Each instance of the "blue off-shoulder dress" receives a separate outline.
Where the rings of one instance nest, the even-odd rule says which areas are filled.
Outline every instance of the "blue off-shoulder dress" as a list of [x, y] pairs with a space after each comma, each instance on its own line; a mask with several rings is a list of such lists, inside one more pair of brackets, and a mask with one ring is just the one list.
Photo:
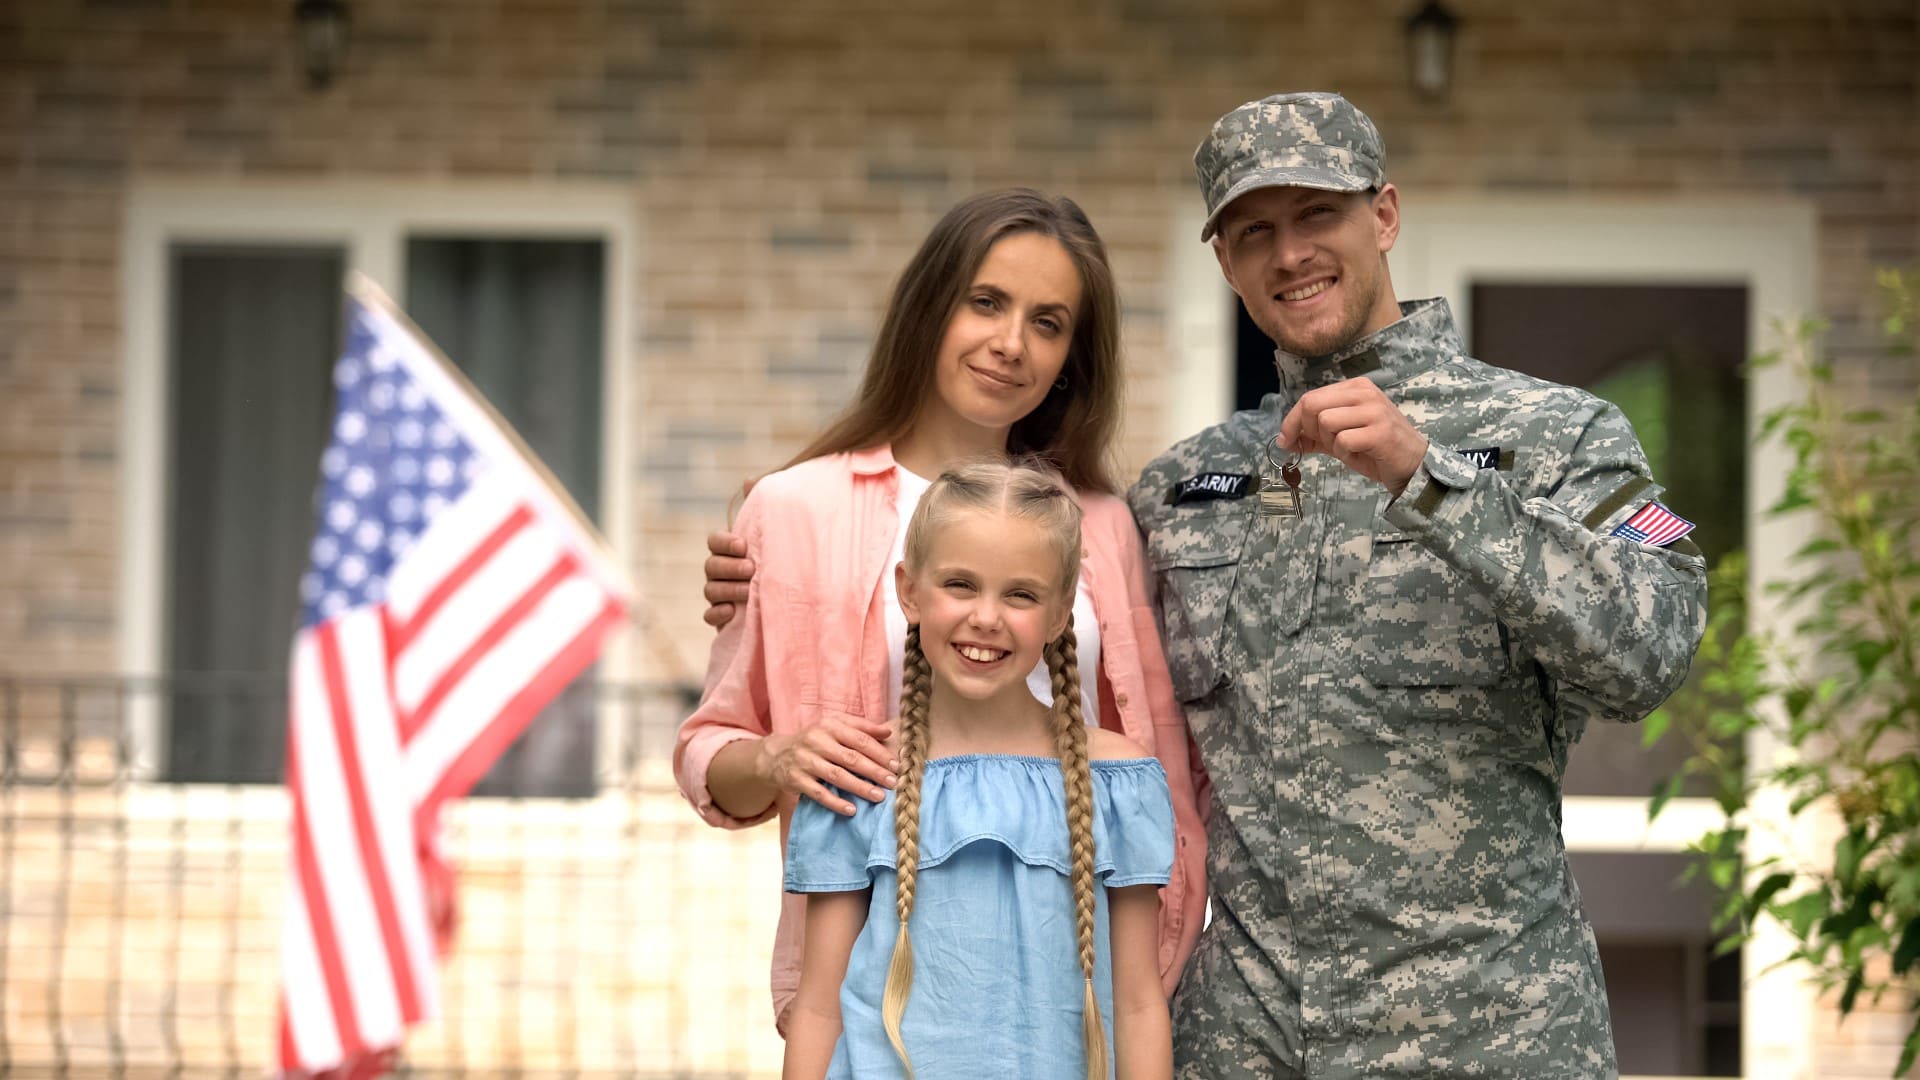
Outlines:
[[[918, 1080], [989, 1077], [1081, 1080], [1086, 1074], [1081, 1018], [1085, 981], [1079, 964], [1063, 780], [1055, 758], [1006, 755], [965, 755], [929, 760], [923, 778], [917, 885], [910, 926], [915, 972], [901, 1031]], [[873, 890], [867, 920], [853, 947], [840, 997], [843, 1030], [827, 1075], [834, 1080], [890, 1080], [906, 1075], [882, 1025], [881, 1002], [897, 933], [893, 793], [876, 804], [855, 798], [856, 814], [843, 816], [801, 799], [790, 827], [784, 888], [797, 893]], [[1174, 852], [1173, 820], [1167, 778], [1156, 758], [1092, 761], [1096, 879], [1107, 888], [1168, 883]], [[1112, 996], [1107, 897], [1096, 888], [1095, 989], [1111, 1046]]]

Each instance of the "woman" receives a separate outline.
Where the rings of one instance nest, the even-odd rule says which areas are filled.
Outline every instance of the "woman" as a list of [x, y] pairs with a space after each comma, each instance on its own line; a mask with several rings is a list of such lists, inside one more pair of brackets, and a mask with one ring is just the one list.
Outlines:
[[[682, 790], [705, 820], [720, 827], [747, 827], [779, 814], [783, 838], [797, 798], [805, 796], [847, 815], [854, 807], [828, 787], [878, 801], [897, 767], [887, 743], [899, 702], [906, 624], [895, 594], [893, 568], [901, 561], [905, 522], [933, 477], [966, 458], [1013, 453], [1043, 455], [1080, 494], [1086, 552], [1074, 612], [1082, 666], [1099, 674], [1085, 683], [1082, 710], [1089, 723], [1123, 733], [1162, 762], [1172, 789], [1176, 837], [1172, 879], [1162, 894], [1157, 952], [1162, 982], [1170, 992], [1200, 928], [1205, 900], [1197, 774], [1157, 637], [1136, 528], [1111, 479], [1107, 462], [1119, 401], [1117, 300], [1103, 245], [1076, 204], [1021, 189], [977, 195], [952, 208], [927, 237], [896, 285], [857, 397], [845, 414], [785, 468], [756, 482], [735, 525], [758, 572], [739, 616], [726, 624], [712, 647], [703, 702], [681, 729], [673, 764]], [[776, 1024], [782, 1031], [797, 986], [804, 898], [787, 894], [776, 936], [772, 981]], [[1052, 702], [1045, 669], [1034, 675], [1035, 697]]]

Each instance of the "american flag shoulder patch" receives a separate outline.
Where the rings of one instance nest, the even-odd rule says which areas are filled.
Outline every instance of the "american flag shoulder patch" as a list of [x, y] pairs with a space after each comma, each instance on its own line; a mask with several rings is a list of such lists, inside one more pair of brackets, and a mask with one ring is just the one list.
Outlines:
[[1685, 536], [1695, 528], [1695, 524], [1678, 516], [1657, 501], [1649, 501], [1613, 531], [1614, 535], [1652, 546], [1667, 546]]

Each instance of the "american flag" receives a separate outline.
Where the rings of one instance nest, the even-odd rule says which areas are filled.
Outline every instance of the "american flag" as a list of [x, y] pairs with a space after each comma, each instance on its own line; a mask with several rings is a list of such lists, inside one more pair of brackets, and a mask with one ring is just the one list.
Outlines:
[[1665, 546], [1683, 537], [1695, 527], [1693, 523], [1679, 517], [1656, 501], [1650, 501], [1613, 531], [1615, 535], [1653, 546]]
[[490, 410], [372, 283], [358, 277], [350, 287], [346, 343], [334, 373], [337, 402], [331, 440], [322, 457], [317, 529], [301, 588], [303, 612], [292, 650], [287, 778], [292, 804], [291, 878], [283, 913], [281, 1064], [286, 1075], [374, 1076], [385, 1070], [408, 1025], [438, 1015], [434, 961], [451, 923], [451, 873], [437, 846], [438, 808], [468, 790], [535, 714], [595, 658], [609, 632], [624, 622], [626, 585], [573, 505]]

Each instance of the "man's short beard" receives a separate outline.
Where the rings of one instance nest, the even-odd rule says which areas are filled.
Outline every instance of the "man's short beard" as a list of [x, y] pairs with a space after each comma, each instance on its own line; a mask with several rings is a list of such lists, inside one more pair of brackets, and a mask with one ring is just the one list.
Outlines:
[[[1365, 335], [1365, 331], [1373, 305], [1369, 297], [1367, 302], [1354, 307], [1334, 332], [1311, 341], [1291, 340], [1279, 331], [1279, 327], [1262, 325], [1261, 328], [1280, 349], [1292, 355], [1310, 359], [1328, 355], [1339, 351]], [[1263, 320], [1255, 319], [1257, 325]]]

